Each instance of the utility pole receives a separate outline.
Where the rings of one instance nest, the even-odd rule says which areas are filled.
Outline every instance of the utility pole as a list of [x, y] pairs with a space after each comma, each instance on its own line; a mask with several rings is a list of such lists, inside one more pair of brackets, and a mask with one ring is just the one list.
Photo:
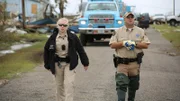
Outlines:
[[22, 15], [23, 23], [22, 21], [23, 29], [25, 29], [25, 18], [26, 20], [25, 15], [25, 5], [24, 0], [22, 0]]
[[173, 0], [173, 15], [175, 15], [175, 0]]
[[81, 12], [82, 10], [82, 1], [84, 0], [81, 0]]

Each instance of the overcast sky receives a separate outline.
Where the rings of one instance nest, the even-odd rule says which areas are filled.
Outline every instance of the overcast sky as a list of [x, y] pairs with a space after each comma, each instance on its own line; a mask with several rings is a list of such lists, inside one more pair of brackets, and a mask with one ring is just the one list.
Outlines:
[[[170, 12], [173, 12], [173, 0], [122, 0], [128, 5], [136, 6], [135, 7], [135, 12], [138, 12], [143, 13], [147, 12], [151, 15], [158, 14], [166, 14]], [[65, 12], [67, 13], [74, 14], [77, 12], [79, 7], [77, 6], [79, 5], [81, 0], [68, 0], [67, 8]], [[180, 14], [180, 0], [175, 0], [176, 4], [175, 3], [176, 7], [176, 15]], [[83, 2], [85, 2], [88, 0], [83, 0]]]

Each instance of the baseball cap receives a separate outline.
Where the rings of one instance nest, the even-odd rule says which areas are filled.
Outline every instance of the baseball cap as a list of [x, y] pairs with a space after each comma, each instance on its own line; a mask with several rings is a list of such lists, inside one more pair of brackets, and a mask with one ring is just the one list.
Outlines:
[[124, 19], [125, 18], [130, 15], [132, 15], [134, 18], [134, 14], [130, 12], [126, 12], [124, 15]]

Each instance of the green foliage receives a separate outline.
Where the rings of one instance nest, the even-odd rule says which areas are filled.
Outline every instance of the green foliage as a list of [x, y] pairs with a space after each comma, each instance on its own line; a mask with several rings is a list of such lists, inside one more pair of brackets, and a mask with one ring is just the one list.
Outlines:
[[23, 72], [27, 72], [31, 70], [33, 69], [31, 68], [34, 68], [37, 64], [42, 63], [43, 53], [43, 47], [45, 43], [45, 41], [37, 43], [31, 47], [25, 48], [18, 51], [15, 52], [17, 53], [12, 54], [8, 54], [4, 56], [1, 56], [0, 59], [0, 79], [4, 79], [4, 78], [8, 79], [13, 77]]
[[6, 78], [8, 79], [12, 77], [16, 76], [21, 73], [24, 72], [30, 71], [33, 68], [38, 64], [42, 62], [43, 47], [44, 47], [45, 42], [47, 39], [46, 35], [44, 34], [31, 33], [20, 35], [22, 34], [13, 33], [3, 32], [4, 29], [3, 26], [0, 26], [0, 30], [2, 31], [0, 34], [0, 50], [4, 50], [9, 48], [9, 47], [15, 43], [28, 42], [33, 42], [33, 46], [19, 50], [12, 54], [8, 54], [3, 56], [0, 56], [0, 79]]
[[12, 43], [17, 42], [21, 41], [20, 40], [20, 36], [19, 38], [15, 33], [9, 33], [4, 32], [0, 33], [0, 47], [1, 45], [0, 50], [8, 49], [12, 44]]
[[35, 42], [42, 41], [48, 38], [45, 36], [47, 35], [34, 33], [28, 33], [30, 34], [19, 35], [20, 39], [24, 40], [22, 41], [31, 42]]
[[[23, 34], [24, 35], [15, 33], [4, 32], [1, 32], [0, 35], [0, 50], [4, 50], [9, 48], [13, 43], [17, 42], [21, 43], [19, 42], [37, 42], [42, 41], [47, 39], [46, 35], [44, 34], [33, 33]], [[2, 26], [0, 26], [0, 30], [4, 30]]]
[[4, 1], [0, 2], [0, 21], [4, 21], [3, 22], [7, 19], [8, 13], [6, 10], [7, 4], [6, 0], [2, 0]]

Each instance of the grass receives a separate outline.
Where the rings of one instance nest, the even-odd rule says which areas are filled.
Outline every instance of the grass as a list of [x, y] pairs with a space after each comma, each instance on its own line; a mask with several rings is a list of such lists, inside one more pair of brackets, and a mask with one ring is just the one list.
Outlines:
[[1, 30], [0, 35], [0, 50], [5, 50], [11, 48], [9, 47], [15, 43], [30, 42], [36, 42], [45, 40], [47, 37], [43, 34], [36, 33], [20, 34], [14, 33], [4, 32], [3, 29], [4, 31], [6, 27], [9, 28], [6, 26], [0, 26], [0, 32]]
[[19, 36], [21, 39], [22, 40], [26, 42], [33, 42], [42, 41], [48, 38], [45, 36], [47, 35], [35, 33], [29, 33], [31, 34], [19, 35]]
[[16, 53], [12, 54], [8, 54], [4, 56], [1, 56], [0, 59], [0, 79], [9, 79], [16, 76], [17, 75], [23, 72], [26, 72], [32, 70], [32, 68], [36, 67], [38, 65], [36, 64], [42, 63], [43, 51], [43, 47], [45, 43], [45, 41], [37, 43], [31, 47], [26, 48], [16, 51]]
[[19, 42], [20, 41], [20, 37], [19, 37], [14, 33], [0, 33], [0, 47], [1, 45], [0, 50], [8, 49], [12, 44], [13, 43], [15, 42]]
[[2, 50], [9, 49], [11, 45], [18, 42], [18, 43], [27, 42], [37, 42], [42, 41], [46, 39], [46, 36], [45, 35], [36, 33], [30, 34], [19, 35], [15, 33], [1, 33], [0, 36], [0, 47], [1, 45], [0, 50]]
[[43, 58], [42, 60], [43, 48], [45, 43], [47, 39], [46, 35], [44, 34], [35, 33], [21, 34], [4, 32], [2, 31], [6, 28], [4, 26], [0, 26], [0, 32], [1, 30], [0, 37], [0, 50], [4, 50], [9, 49], [11, 45], [19, 43], [20, 44], [25, 42], [26, 43], [30, 42], [34, 44], [30, 47], [24, 48], [15, 52], [16, 53], [11, 54], [7, 54], [3, 56], [0, 56], [0, 79], [9, 79], [13, 77], [15, 77], [19, 74], [30, 71], [39, 64], [42, 63]]
[[168, 40], [177, 48], [180, 50], [180, 26], [176, 27], [172, 27], [166, 24], [164, 25], [152, 25], [152, 27], [153, 27], [161, 33], [162, 33], [163, 36]]

